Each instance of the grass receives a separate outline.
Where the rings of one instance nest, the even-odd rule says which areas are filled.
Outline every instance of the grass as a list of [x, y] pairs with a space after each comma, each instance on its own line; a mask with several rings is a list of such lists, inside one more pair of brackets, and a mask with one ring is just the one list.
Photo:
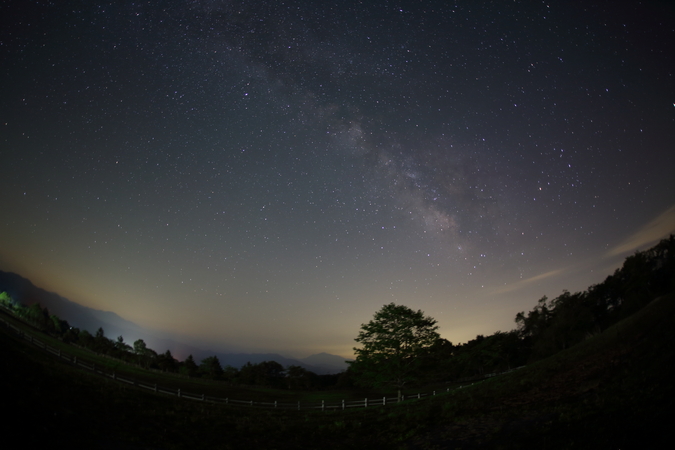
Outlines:
[[[625, 448], [653, 446], [666, 437], [667, 414], [673, 409], [675, 395], [670, 368], [675, 367], [675, 295], [656, 300], [642, 310], [599, 335], [561, 353], [514, 372], [447, 393], [388, 406], [344, 411], [284, 411], [202, 403], [150, 393], [78, 370], [4, 332], [0, 333], [0, 352], [4, 410], [12, 413], [3, 423], [5, 429], [22, 437], [24, 445], [68, 442], [94, 448], [176, 449], [209, 447], [220, 448], [399, 448], [403, 449], [490, 448]], [[232, 387], [217, 383], [152, 372], [118, 363], [116, 368], [168, 387], [173, 383], [185, 391], [217, 396], [266, 401], [306, 401], [376, 397], [382, 393], [304, 392]], [[96, 356], [80, 349], [86, 360]], [[73, 354], [73, 348], [66, 345], [63, 350]]]

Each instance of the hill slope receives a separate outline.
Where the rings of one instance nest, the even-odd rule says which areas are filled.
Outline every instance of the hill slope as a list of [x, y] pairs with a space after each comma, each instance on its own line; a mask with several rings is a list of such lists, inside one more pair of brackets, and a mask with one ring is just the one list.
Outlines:
[[408, 443], [408, 449], [452, 448], [642, 448], [646, 445], [665, 442], [670, 423], [667, 418], [675, 406], [675, 391], [671, 371], [675, 364], [675, 294], [656, 299], [632, 316], [613, 326], [601, 334], [565, 351], [508, 375], [485, 381], [466, 395], [457, 395], [454, 404], [445, 404], [438, 418], [428, 430]]

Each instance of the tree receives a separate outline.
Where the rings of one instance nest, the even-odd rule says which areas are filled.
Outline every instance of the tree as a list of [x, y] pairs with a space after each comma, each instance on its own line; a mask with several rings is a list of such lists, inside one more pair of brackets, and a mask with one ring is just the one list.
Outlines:
[[199, 369], [200, 374], [205, 378], [220, 380], [222, 377], [224, 372], [217, 356], [212, 356], [204, 359], [201, 362]]
[[374, 320], [362, 325], [359, 334], [355, 341], [362, 344], [363, 348], [354, 348], [356, 360], [350, 363], [358, 384], [376, 387], [393, 386], [397, 388], [397, 397], [401, 401], [401, 390], [407, 383], [417, 379], [422, 361], [429, 349], [440, 337], [437, 331], [436, 320], [425, 315], [421, 310], [415, 311], [405, 306], [390, 303], [374, 314]]
[[227, 382], [232, 384], [236, 382], [239, 375], [239, 370], [236, 368], [230, 365], [226, 365], [223, 369], [223, 379]]
[[143, 339], [137, 339], [133, 344], [134, 352], [137, 356], [138, 363], [142, 366], [146, 368], [150, 367], [154, 362], [158, 354], [153, 350], [147, 347], [147, 346]]
[[78, 343], [82, 346], [88, 348], [93, 344], [94, 338], [88, 331], [89, 330], [82, 330], [79, 332], [78, 339]]
[[117, 340], [114, 345], [117, 350], [124, 353], [132, 351], [132, 347], [124, 342], [124, 338], [121, 335], [117, 337]]
[[428, 357], [424, 357], [422, 370], [426, 376], [425, 378], [430, 381], [446, 380], [453, 365], [457, 347], [447, 340], [439, 337], [428, 350]]
[[164, 353], [158, 355], [157, 362], [158, 368], [166, 372], [176, 372], [178, 367], [178, 361], [174, 358], [169, 349]]
[[51, 314], [49, 318], [51, 321], [50, 329], [61, 337], [70, 327], [66, 320], [61, 320], [56, 314]]
[[71, 328], [67, 329], [63, 336], [63, 341], [66, 343], [77, 343], [79, 338], [80, 331], [78, 328], [74, 327], [69, 327]]
[[147, 350], [147, 347], [143, 339], [138, 339], [133, 343], [133, 347], [134, 351], [137, 355], [142, 355], [146, 354]]
[[190, 354], [180, 366], [179, 373], [186, 375], [189, 377], [193, 377], [198, 375], [198, 367], [195, 362], [193, 356]]
[[538, 339], [539, 337], [550, 324], [553, 316], [553, 304], [548, 301], [548, 296], [543, 296], [538, 302], [537, 306], [525, 316], [524, 312], [521, 312], [516, 315], [515, 321], [517, 324], [518, 332], [522, 338], [527, 338]]
[[299, 389], [313, 389], [317, 384], [317, 375], [314, 373], [300, 366], [294, 365], [289, 365], [285, 371], [285, 379], [288, 389], [298, 390]]
[[104, 329], [100, 326], [95, 335], [92, 349], [98, 353], [105, 354], [109, 354], [114, 347], [114, 343], [105, 337]]
[[7, 292], [3, 291], [4, 292], [0, 292], [0, 305], [1, 305], [11, 310], [16, 306], [16, 303], [12, 298]]
[[244, 384], [276, 387], [280, 385], [283, 380], [284, 374], [283, 366], [275, 361], [264, 361], [255, 365], [248, 362], [239, 370], [239, 381]]

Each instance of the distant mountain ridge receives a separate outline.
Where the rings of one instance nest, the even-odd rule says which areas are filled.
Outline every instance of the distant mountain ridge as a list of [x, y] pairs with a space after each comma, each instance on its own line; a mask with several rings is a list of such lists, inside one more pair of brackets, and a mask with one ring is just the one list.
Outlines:
[[347, 360], [340, 356], [322, 352], [302, 359], [300, 360], [304, 363], [318, 368], [324, 368], [327, 370], [333, 370], [333, 368], [340, 369], [337, 371], [343, 371], [347, 369], [348, 365]]
[[338, 373], [347, 369], [346, 359], [340, 356], [322, 353], [299, 359], [288, 358], [275, 353], [231, 353], [210, 351], [162, 337], [150, 332], [110, 311], [103, 311], [83, 306], [57, 294], [35, 286], [31, 281], [15, 273], [0, 271], [0, 292], [6, 291], [12, 298], [27, 306], [38, 303], [73, 326], [94, 333], [100, 326], [104, 330], [106, 337], [114, 339], [121, 335], [129, 345], [138, 339], [143, 339], [149, 347], [161, 354], [169, 348], [174, 356], [183, 359], [191, 353], [197, 362], [209, 356], [217, 356], [223, 367], [227, 365], [239, 368], [249, 362], [255, 364], [265, 361], [275, 361], [283, 366], [296, 365], [318, 374], [331, 374]]
[[[347, 369], [346, 359], [339, 356], [322, 353], [299, 359], [288, 358], [275, 353], [241, 353], [237, 354], [225, 353], [216, 353], [222, 366], [228, 365], [239, 368], [249, 362], [256, 364], [265, 361], [275, 361], [285, 367], [290, 365], [294, 365], [302, 367], [317, 374], [332, 374], [341, 372]], [[326, 355], [331, 358], [324, 358], [320, 355]]]

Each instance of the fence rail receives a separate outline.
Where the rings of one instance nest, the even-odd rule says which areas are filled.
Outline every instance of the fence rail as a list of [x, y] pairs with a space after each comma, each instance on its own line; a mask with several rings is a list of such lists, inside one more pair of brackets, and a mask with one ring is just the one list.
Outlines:
[[[400, 401], [397, 397], [388, 397], [366, 398], [362, 400], [333, 402], [329, 403], [324, 401], [304, 402], [270, 402], [214, 397], [203, 394], [190, 393], [177, 389], [164, 387], [117, 375], [115, 372], [106, 372], [103, 367], [77, 357], [50, 346], [1, 318], [0, 322], [8, 329], [37, 347], [62, 359], [77, 367], [111, 379], [118, 382], [163, 394], [175, 396], [182, 399], [231, 405], [264, 408], [292, 410], [345, 410], [351, 408], [362, 408], [384, 406]], [[429, 393], [421, 393], [403, 396], [401, 401], [410, 400], [417, 400], [442, 393], [450, 392], [450, 387], [442, 391], [433, 391]], [[483, 378], [491, 377], [519, 369], [520, 367], [505, 372], [486, 374]]]

